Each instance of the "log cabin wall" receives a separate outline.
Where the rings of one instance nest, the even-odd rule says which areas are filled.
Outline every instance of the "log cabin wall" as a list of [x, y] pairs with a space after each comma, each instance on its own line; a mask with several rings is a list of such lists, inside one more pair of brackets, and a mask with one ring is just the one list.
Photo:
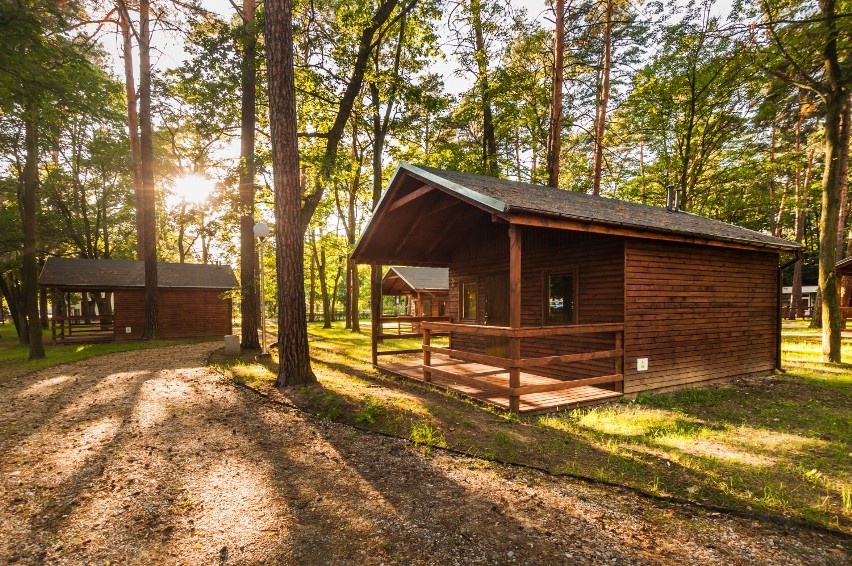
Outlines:
[[[594, 234], [534, 228], [523, 228], [521, 326], [540, 326], [544, 324], [545, 274], [574, 271], [577, 276], [576, 322], [582, 324], [622, 322], [624, 318], [624, 244], [621, 238]], [[508, 271], [508, 235], [506, 225], [487, 222], [476, 227], [476, 238], [459, 244], [450, 267], [450, 288], [447, 312], [453, 322], [460, 322], [460, 284], [465, 281], [477, 281], [477, 323], [482, 324], [486, 313], [486, 278], [490, 274]], [[529, 339], [522, 340], [522, 357], [536, 357], [613, 348], [613, 334]], [[574, 379], [613, 373], [613, 360], [599, 360], [581, 363], [563, 364], [538, 369], [533, 373], [561, 379]], [[485, 353], [485, 338], [452, 333], [453, 348]]]
[[[220, 336], [232, 333], [232, 302], [229, 297], [223, 298], [224, 290], [214, 289], [170, 289], [159, 289], [159, 330], [161, 338], [174, 338]], [[115, 290], [115, 340], [128, 340], [141, 339], [144, 326], [144, 289]], [[126, 334], [126, 327], [131, 327], [131, 332]]]
[[[624, 393], [634, 394], [651, 389], [670, 389], [701, 382], [721, 381], [748, 374], [763, 374], [773, 371], [775, 365], [777, 269], [778, 254], [639, 240], [627, 240], [625, 252], [625, 372]], [[648, 371], [637, 371], [637, 360], [648, 357]]]

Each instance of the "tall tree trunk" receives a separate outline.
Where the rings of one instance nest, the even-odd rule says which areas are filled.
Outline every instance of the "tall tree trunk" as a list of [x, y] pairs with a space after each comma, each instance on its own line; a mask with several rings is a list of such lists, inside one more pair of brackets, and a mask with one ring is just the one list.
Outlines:
[[17, 334], [19, 338], [19, 343], [24, 344], [23, 337], [27, 334], [26, 331], [22, 332], [23, 325], [21, 324], [22, 318], [19, 308], [20, 300], [18, 290], [10, 274], [2, 274], [0, 277], [0, 292], [5, 299], [8, 306], [11, 318]]
[[318, 267], [321, 298], [323, 306], [323, 328], [332, 328], [332, 310], [327, 283], [327, 266], [325, 250], [320, 248], [318, 255]]
[[123, 42], [123, 52], [129, 135], [132, 163], [134, 193], [136, 202], [136, 230], [137, 240], [136, 245], [137, 259], [141, 261], [144, 257], [144, 208], [142, 204], [144, 200], [141, 167], [141, 150], [140, 145], [135, 82], [133, 66], [132, 33], [132, 26], [126, 5], [122, 0], [119, 4], [119, 19]]
[[47, 288], [39, 288], [39, 302], [40, 324], [41, 328], [45, 330], [49, 328], [48, 303]]
[[34, 101], [27, 104], [27, 115], [24, 121], [25, 131], [25, 158], [22, 206], [24, 239], [22, 283], [29, 335], [29, 359], [45, 358], [45, 353], [42, 341], [42, 329], [39, 316], [38, 293], [38, 268], [36, 254], [37, 236], [36, 221], [37, 194], [39, 181], [38, 176], [38, 153], [36, 123], [37, 109]]
[[[839, 176], [841, 201], [841, 209], [839, 215], [838, 238], [838, 257], [843, 258], [852, 255], [852, 227], [850, 233], [849, 245], [844, 248], [848, 218], [849, 193], [848, 188], [848, 171], [850, 136], [850, 131], [852, 129], [852, 93], [847, 91], [843, 110], [840, 136], [841, 152], [841, 159]], [[841, 282], [841, 307], [849, 306], [852, 302], [852, 276], [847, 276]]]
[[496, 138], [491, 105], [491, 95], [488, 74], [488, 56], [484, 39], [483, 25], [481, 12], [482, 8], [481, 0], [471, 0], [471, 23], [474, 32], [475, 46], [475, 55], [478, 75], [477, 80], [479, 88], [483, 115], [483, 170], [488, 175], [496, 176], [500, 173], [497, 158]]
[[255, 267], [258, 261], [254, 237], [255, 177], [256, 76], [256, 58], [255, 5], [254, 0], [243, 0], [243, 51], [241, 63], [241, 149], [239, 169], [240, 183], [240, 263], [242, 348], [253, 350], [260, 348], [258, 333], [259, 310], [258, 303], [258, 282]]
[[337, 271], [336, 271], [330, 299], [331, 303], [331, 317], [332, 321], [336, 321], [336, 306], [341, 275], [343, 271], [342, 262], [339, 261], [337, 267]]
[[315, 322], [316, 285], [316, 264], [317, 260], [315, 246], [313, 242], [314, 235], [312, 230], [311, 235], [311, 240], [312, 242], [310, 258], [310, 277], [309, 300], [309, 313], [308, 318], [309, 322]]
[[143, 230], [145, 285], [145, 295], [143, 339], [153, 340], [158, 338], [158, 288], [156, 227], [153, 142], [152, 135], [151, 96], [150, 29], [149, 0], [140, 0], [140, 29], [139, 38], [140, 60], [140, 86], [139, 90], [140, 104], [139, 120], [140, 124], [140, 146], [143, 207]]
[[299, 162], [293, 56], [291, 0], [268, 0], [266, 4], [266, 39], [275, 211], [276, 257], [279, 341], [279, 371], [276, 383], [277, 387], [305, 384], [316, 380], [310, 365], [305, 308], [303, 250], [304, 242], [301, 215], [302, 198], [299, 179]]
[[[796, 192], [795, 241], [800, 244], [804, 244], [804, 233], [810, 183], [815, 149], [812, 148], [809, 154], [803, 181], [801, 177], [801, 171], [797, 168], [796, 175]], [[794, 319], [802, 309], [802, 260], [795, 262], [794, 267], [791, 296], [791, 313], [790, 318]], [[801, 120], [797, 126], [797, 139], [796, 144], [797, 154], [799, 153], [800, 141], [799, 133]], [[813, 304], [811, 311], [813, 317]]]
[[820, 0], [820, 6], [829, 35], [824, 52], [824, 65], [829, 87], [825, 97], [826, 105], [825, 128], [825, 166], [822, 184], [822, 212], [820, 220], [819, 287], [822, 293], [822, 353], [824, 362], [841, 363], [840, 305], [836, 265], [837, 257], [837, 237], [839, 214], [840, 171], [842, 159], [840, 122], [847, 94], [843, 84], [837, 49], [838, 34], [834, 0]]
[[769, 212], [770, 232], [777, 237], [777, 227], [780, 220], [780, 214], [777, 214], [775, 206], [776, 192], [775, 168], [776, 160], [776, 125], [774, 119], [771, 126], [770, 139], [770, 154], [769, 158], [770, 164], [770, 169], [768, 181], [769, 189]]
[[593, 167], [593, 195], [600, 195], [603, 155], [603, 139], [605, 130], [606, 118], [610, 87], [611, 54], [612, 48], [612, 34], [613, 0], [606, 0], [605, 11], [604, 46], [601, 90], [595, 123]]
[[554, 58], [553, 77], [550, 114], [550, 124], [547, 161], [548, 175], [548, 186], [558, 188], [561, 146], [563, 103], [564, 41], [564, 0], [555, 0]]
[[844, 256], [844, 245], [848, 216], [848, 166], [850, 135], [850, 118], [852, 118], [852, 102], [850, 99], [850, 93], [847, 93], [842, 102], [841, 119], [839, 139], [840, 146], [839, 181], [840, 208], [839, 213], [839, 220], [837, 236], [837, 243], [838, 255], [841, 260]]
[[811, 308], [812, 314], [811, 320], [809, 324], [809, 328], [814, 329], [819, 329], [823, 328], [822, 290], [818, 288], [814, 303]]

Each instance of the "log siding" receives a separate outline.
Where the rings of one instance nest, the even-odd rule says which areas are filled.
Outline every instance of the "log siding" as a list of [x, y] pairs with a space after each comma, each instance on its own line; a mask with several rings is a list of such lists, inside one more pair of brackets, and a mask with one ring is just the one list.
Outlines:
[[[232, 333], [232, 301], [230, 297], [222, 297], [224, 291], [216, 289], [175, 288], [169, 289], [160, 288], [159, 292], [159, 325], [161, 338], [175, 338], [221, 336]], [[124, 289], [115, 291], [115, 339], [120, 341], [141, 339], [144, 323], [144, 289]], [[131, 333], [126, 333], [126, 327], [131, 327]]]
[[[693, 384], [727, 380], [747, 374], [770, 373], [775, 365], [776, 284], [778, 253], [714, 248], [628, 239], [625, 244], [625, 394], [636, 394], [648, 390], [665, 390]], [[639, 357], [649, 359], [648, 371], [636, 371]]]

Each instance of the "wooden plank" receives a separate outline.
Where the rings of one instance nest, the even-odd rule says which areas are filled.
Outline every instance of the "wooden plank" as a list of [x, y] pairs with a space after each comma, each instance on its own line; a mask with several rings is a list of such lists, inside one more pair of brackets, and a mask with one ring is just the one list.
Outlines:
[[431, 333], [430, 329], [424, 327], [422, 335], [422, 347], [421, 347], [423, 359], [423, 369], [424, 381], [428, 382], [431, 381], [432, 374], [431, 365], [431, 350], [430, 352]]
[[615, 357], [624, 352], [620, 349], [611, 350], [562, 355], [533, 358], [525, 358], [516, 360], [515, 363], [519, 368], [526, 368], [544, 366], [559, 363], [566, 363], [611, 358]]
[[448, 371], [446, 371], [432, 367], [431, 372], [434, 376], [438, 376], [485, 391], [488, 391], [508, 396], [512, 390], [508, 387], [497, 385], [483, 380], [477, 377], [477, 375], [481, 377], [487, 375], [491, 375], [490, 373], [482, 374], [462, 375]]
[[371, 264], [371, 295], [370, 299], [371, 321], [371, 333], [372, 337], [371, 344], [371, 357], [373, 366], [376, 366], [378, 362], [378, 344], [381, 339], [382, 329], [381, 321], [382, 315], [382, 272], [381, 265], [377, 264]]
[[521, 286], [522, 236], [521, 227], [514, 225], [510, 225], [508, 230], [509, 240], [509, 327], [515, 329], [521, 327]]
[[430, 185], [425, 185], [403, 197], [399, 198], [388, 207], [386, 213], [397, 209], [429, 193], [434, 189]]
[[424, 350], [433, 353], [445, 355], [462, 360], [494, 366], [500, 367], [505, 369], [512, 365], [512, 360], [508, 358], [497, 357], [464, 350], [460, 350], [433, 346], [428, 346], [424, 343]]
[[445, 322], [449, 322], [449, 317], [429, 316], [403, 316], [387, 317], [383, 316], [380, 320], [381, 323], [391, 322], [422, 322], [426, 321]]
[[595, 384], [608, 383], [618, 383], [623, 382], [625, 376], [618, 374], [608, 375], [582, 379], [566, 381], [562, 381], [554, 383], [523, 386], [515, 389], [515, 393], [520, 396], [529, 394], [559, 391]]
[[377, 356], [392, 355], [405, 354], [422, 353], [421, 347], [416, 349], [391, 350], [381, 351], [377, 351]]
[[433, 331], [437, 330], [482, 336], [499, 336], [524, 338], [544, 336], [564, 336], [624, 331], [624, 323], [581, 324], [573, 325], [559, 325], [515, 328], [496, 326], [487, 326], [475, 324], [448, 323], [438, 322], [427, 322], [423, 324]]

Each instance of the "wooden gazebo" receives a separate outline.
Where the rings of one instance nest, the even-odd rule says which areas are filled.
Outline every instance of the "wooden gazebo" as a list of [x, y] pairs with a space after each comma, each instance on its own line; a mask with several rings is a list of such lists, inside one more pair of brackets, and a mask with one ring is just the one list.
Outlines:
[[[422, 359], [378, 365], [381, 369], [458, 390], [463, 394], [515, 411], [534, 413], [632, 395], [733, 379], [739, 376], [770, 373], [780, 365], [780, 302], [779, 255], [796, 251], [798, 244], [668, 207], [654, 207], [541, 186], [451, 171], [400, 164], [352, 255], [358, 263], [449, 268], [448, 322], [423, 322]], [[430, 344], [434, 332], [450, 333], [448, 348]], [[381, 288], [373, 288], [372, 315], [379, 320]]]
[[[140, 339], [143, 333], [144, 317], [144, 262], [137, 261], [68, 258], [51, 257], [47, 259], [39, 278], [39, 285], [52, 291], [52, 335], [54, 341], [114, 341]], [[232, 302], [229, 292], [238, 286], [231, 266], [158, 262], [159, 335], [163, 338], [222, 336], [232, 333]], [[71, 294], [79, 294], [81, 298], [81, 313], [75, 315], [71, 309]]]

